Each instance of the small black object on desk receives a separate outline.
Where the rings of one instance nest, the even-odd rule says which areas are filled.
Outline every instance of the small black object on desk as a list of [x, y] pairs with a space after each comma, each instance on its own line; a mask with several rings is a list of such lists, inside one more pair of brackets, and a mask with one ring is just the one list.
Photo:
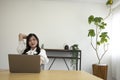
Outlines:
[[65, 45], [64, 48], [65, 50], [69, 50], [69, 46], [67, 45]]

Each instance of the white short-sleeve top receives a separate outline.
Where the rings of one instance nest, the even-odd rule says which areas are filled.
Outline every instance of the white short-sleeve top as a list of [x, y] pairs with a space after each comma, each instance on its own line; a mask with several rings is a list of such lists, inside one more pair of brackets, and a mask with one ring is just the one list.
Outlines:
[[[41, 63], [44, 64], [45, 64], [49, 62], [49, 60], [46, 54], [46, 51], [43, 49], [41, 49], [39, 55], [42, 57], [40, 57], [43, 62]], [[24, 40], [20, 41], [19, 40], [19, 44], [17, 48], [18, 53], [21, 54], [23, 53], [26, 47], [26, 45], [24, 41]], [[36, 51], [36, 47], [33, 51], [32, 49], [27, 52], [25, 52], [29, 55], [33, 55], [37, 53]]]

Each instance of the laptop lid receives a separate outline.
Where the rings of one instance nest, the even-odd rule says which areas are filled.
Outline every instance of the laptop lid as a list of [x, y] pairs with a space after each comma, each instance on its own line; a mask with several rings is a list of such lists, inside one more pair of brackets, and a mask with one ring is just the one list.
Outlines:
[[9, 69], [11, 73], [39, 73], [40, 71], [40, 55], [27, 55], [13, 54], [8, 54], [9, 65]]

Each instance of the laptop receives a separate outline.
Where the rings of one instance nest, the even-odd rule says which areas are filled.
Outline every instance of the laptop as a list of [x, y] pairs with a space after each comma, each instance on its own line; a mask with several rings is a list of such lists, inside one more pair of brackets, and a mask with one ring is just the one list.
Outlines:
[[40, 55], [27, 55], [13, 54], [8, 54], [8, 58], [9, 62], [8, 60], [9, 64], [9, 71], [12, 73], [39, 73], [40, 71]]

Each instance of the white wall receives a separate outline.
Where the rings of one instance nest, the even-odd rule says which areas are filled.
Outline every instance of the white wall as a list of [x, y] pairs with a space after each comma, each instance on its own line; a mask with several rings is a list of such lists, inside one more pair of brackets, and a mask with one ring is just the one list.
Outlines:
[[[96, 61], [97, 59], [95, 53], [89, 43], [91, 41], [90, 40], [87, 36], [89, 25], [87, 21], [88, 16], [92, 14], [98, 16], [106, 17], [108, 10], [105, 5], [106, 4], [88, 3], [78, 2], [50, 1], [29, 0], [0, 0], [0, 68], [8, 68], [8, 63], [7, 54], [12, 53], [17, 53], [16, 48], [18, 44], [18, 35], [21, 31], [21, 33], [25, 33], [27, 34], [32, 32], [36, 33], [40, 40], [40, 44], [44, 43], [45, 48], [62, 49], [65, 43], [69, 45], [70, 46], [74, 44], [79, 44], [79, 47], [82, 51], [82, 70], [84, 70], [91, 73], [91, 66], [92, 64], [98, 62]], [[104, 57], [103, 62], [103, 63], [107, 63], [110, 67], [110, 54], [108, 54]], [[109, 72], [111, 72], [111, 71], [109, 68]]]

